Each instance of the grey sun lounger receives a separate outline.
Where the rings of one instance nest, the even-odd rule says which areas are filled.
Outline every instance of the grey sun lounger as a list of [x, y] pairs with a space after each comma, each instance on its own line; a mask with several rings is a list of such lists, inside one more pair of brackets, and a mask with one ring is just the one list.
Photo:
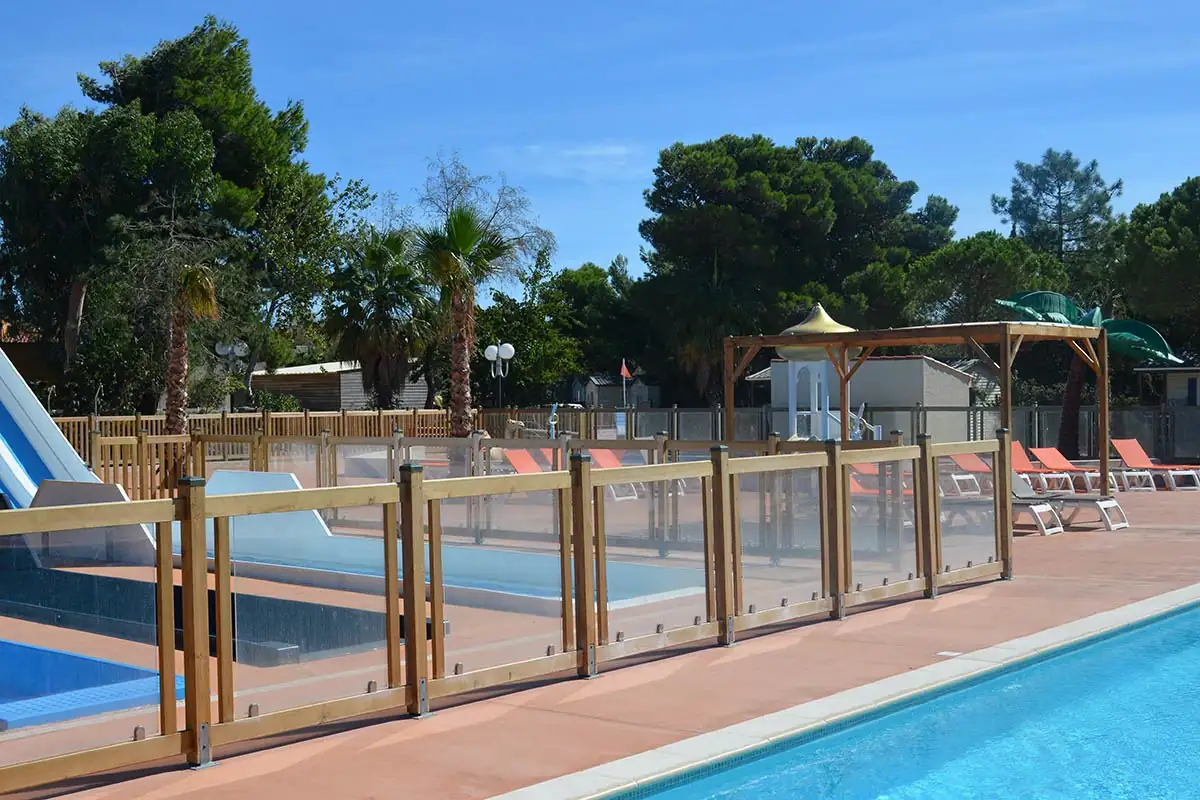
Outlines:
[[1061, 533], [1066, 527], [1071, 525], [1081, 511], [1095, 509], [1107, 530], [1111, 531], [1129, 528], [1127, 516], [1115, 498], [1097, 494], [1079, 494], [1071, 492], [1051, 492], [1039, 493], [1014, 475], [1012, 483], [1014, 512], [1022, 511], [1032, 515], [1042, 535]]

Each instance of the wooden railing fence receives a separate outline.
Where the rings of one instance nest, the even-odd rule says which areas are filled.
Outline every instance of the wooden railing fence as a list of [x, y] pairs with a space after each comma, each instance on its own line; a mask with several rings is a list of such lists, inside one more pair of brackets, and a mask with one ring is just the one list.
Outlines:
[[[425, 480], [421, 466], [400, 463], [395, 482], [253, 494], [207, 495], [204, 479], [188, 474], [202, 467], [204, 444], [231, 445], [226, 437], [98, 436], [95, 465], [101, 475], [113, 478], [131, 462], [142, 472], [119, 475], [147, 498], [130, 502], [0, 511], [0, 542], [9, 537], [44, 538], [56, 532], [89, 531], [101, 539], [119, 526], [144, 525], [158, 546], [154, 571], [159, 678], [158, 727], [122, 743], [0, 766], [0, 792], [173, 757], [194, 765], [207, 764], [235, 743], [392, 708], [422, 716], [442, 699], [480, 689], [565, 673], [593, 676], [618, 659], [690, 642], [733, 644], [744, 630], [805, 618], [842, 618], [850, 607], [904, 597], [934, 597], [947, 585], [1012, 576], [1012, 536], [1007, 431], [996, 439], [962, 443], [844, 447], [837, 443], [770, 443], [770, 453], [736, 453], [722, 444], [711, 445], [706, 458], [600, 469], [577, 447], [565, 469], [542, 473]], [[233, 667], [235, 652], [232, 531], [234, 519], [266, 514], [353, 508], [377, 508], [382, 517], [383, 613], [386, 619], [386, 679], [340, 698], [259, 713], [257, 705], [242, 713], [235, 702], [240, 680]], [[457, 501], [490, 496], [524, 496], [541, 492], [554, 497], [556, 546], [561, 582], [558, 641], [544, 656], [472, 670], [447, 664], [443, 562], [443, 513]], [[694, 544], [703, 569], [703, 614], [629, 638], [616, 625], [608, 582], [612, 550], [629, 544], [611, 536], [606, 514], [615, 512], [605, 488], [624, 484], [653, 485], [702, 509], [703, 523]], [[749, 595], [760, 554], [812, 557], [819, 576], [811, 596], [754, 601]], [[949, 512], [974, 514], [974, 524], [994, 529], [994, 553], [984, 561], [949, 564], [943, 554], [943, 525]], [[994, 462], [995, 492], [990, 498], [950, 498], [939, 461], [958, 453], [976, 453]], [[915, 553], [890, 545], [884, 549], [906, 578], [877, 584], [857, 569], [862, 543], [897, 536], [915, 541]], [[753, 544], [743, 540], [741, 504], [749, 486], [767, 487], [768, 515]], [[176, 638], [174, 592], [176, 562], [181, 571], [183, 694], [181, 722], [175, 694]], [[798, 511], [814, 511], [818, 524], [813, 542], [801, 544], [790, 524]], [[243, 441], [269, 463], [271, 438]], [[149, 463], [172, 465], [160, 475], [146, 476]], [[211, 632], [208, 597], [211, 582], [215, 605]], [[173, 531], [180, 538], [177, 562], [172, 547]], [[664, 451], [686, 445], [662, 441]], [[205, 530], [212, 530], [211, 559]], [[132, 450], [146, 460], [124, 458]], [[878, 481], [864, 490], [868, 474]]]

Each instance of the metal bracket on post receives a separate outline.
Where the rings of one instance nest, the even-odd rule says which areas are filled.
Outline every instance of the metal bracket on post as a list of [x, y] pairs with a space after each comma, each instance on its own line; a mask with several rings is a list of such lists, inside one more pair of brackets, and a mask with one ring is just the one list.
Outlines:
[[415, 717], [422, 718], [429, 716], [430, 712], [427, 683], [427, 678], [419, 678], [417, 685], [417, 691], [418, 709]]
[[587, 678], [595, 678], [598, 674], [596, 655], [596, 648], [595, 644], [589, 644], [587, 650]]
[[197, 740], [197, 746], [196, 751], [198, 755], [197, 763], [193, 764], [191, 768], [196, 770], [208, 768], [213, 765], [211, 753], [211, 747], [209, 723], [205, 722], [199, 724], [196, 734]]

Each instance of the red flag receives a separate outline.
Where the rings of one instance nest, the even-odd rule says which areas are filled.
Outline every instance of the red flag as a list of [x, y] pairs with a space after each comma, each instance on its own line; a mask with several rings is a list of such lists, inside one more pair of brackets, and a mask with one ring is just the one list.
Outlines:
[[626, 364], [623, 358], [620, 370], [620, 376], [624, 379], [631, 379], [632, 376]]

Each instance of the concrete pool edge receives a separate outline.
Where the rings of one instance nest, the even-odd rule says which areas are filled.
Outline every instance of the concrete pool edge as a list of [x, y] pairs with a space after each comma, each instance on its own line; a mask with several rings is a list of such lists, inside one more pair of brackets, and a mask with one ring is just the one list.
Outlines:
[[717, 770], [742, 757], [755, 756], [807, 740], [926, 699], [937, 694], [953, 691], [1042, 659], [1065, 653], [1185, 610], [1200, 603], [1200, 584], [1195, 584], [919, 668], [628, 757], [495, 796], [492, 800], [614, 800], [670, 787], [674, 781], [698, 769]]

